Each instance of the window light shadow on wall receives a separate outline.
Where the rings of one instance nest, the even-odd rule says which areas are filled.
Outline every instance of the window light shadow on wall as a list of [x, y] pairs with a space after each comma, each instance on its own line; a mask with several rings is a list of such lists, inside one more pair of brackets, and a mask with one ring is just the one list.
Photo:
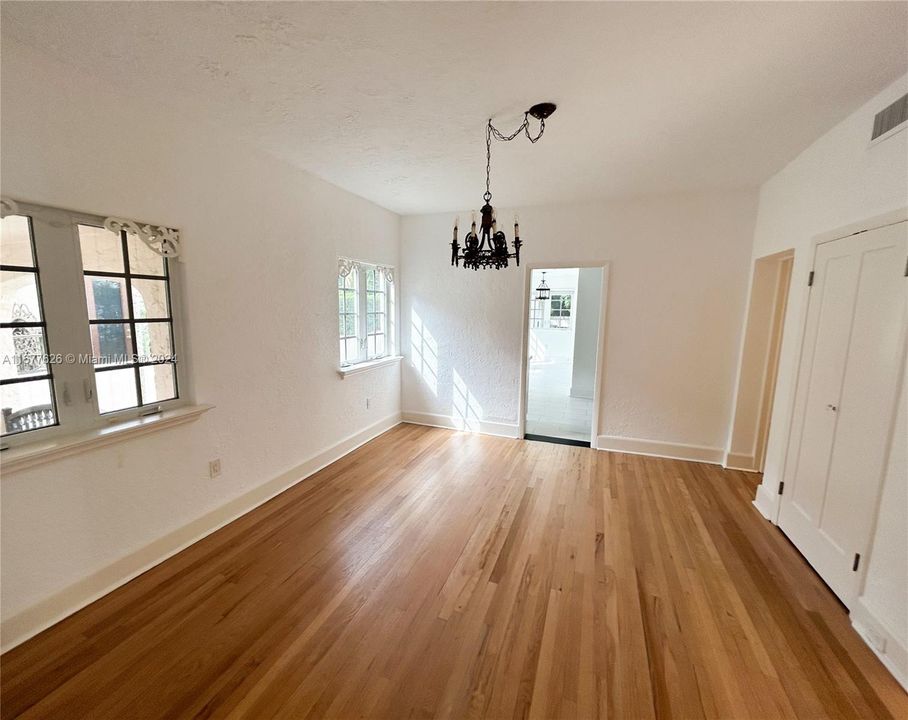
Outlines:
[[479, 432], [483, 412], [482, 408], [467, 387], [465, 382], [455, 369], [453, 375], [453, 414], [452, 418], [456, 427], [461, 430], [472, 432]]
[[411, 310], [411, 353], [410, 360], [412, 365], [417, 372], [428, 389], [437, 397], [438, 383], [438, 369], [437, 342], [430, 332], [425, 327], [420, 317], [415, 310]]

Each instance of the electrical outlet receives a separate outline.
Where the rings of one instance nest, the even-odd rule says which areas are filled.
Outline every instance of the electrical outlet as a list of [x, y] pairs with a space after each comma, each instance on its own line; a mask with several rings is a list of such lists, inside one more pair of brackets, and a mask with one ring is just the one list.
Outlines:
[[219, 458], [209, 461], [209, 475], [212, 479], [219, 476], [221, 473], [221, 462]]

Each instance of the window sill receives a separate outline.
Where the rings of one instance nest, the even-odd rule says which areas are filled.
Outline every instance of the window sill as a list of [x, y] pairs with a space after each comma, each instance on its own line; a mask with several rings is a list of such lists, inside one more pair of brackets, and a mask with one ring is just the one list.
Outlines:
[[104, 446], [193, 421], [212, 408], [212, 405], [191, 405], [168, 410], [156, 414], [113, 423], [106, 426], [75, 434], [63, 436], [51, 440], [11, 447], [0, 454], [0, 467], [4, 475]]
[[337, 372], [340, 377], [344, 378], [350, 375], [361, 373], [376, 368], [399, 363], [402, 358], [400, 355], [395, 355], [355, 364], [338, 368]]

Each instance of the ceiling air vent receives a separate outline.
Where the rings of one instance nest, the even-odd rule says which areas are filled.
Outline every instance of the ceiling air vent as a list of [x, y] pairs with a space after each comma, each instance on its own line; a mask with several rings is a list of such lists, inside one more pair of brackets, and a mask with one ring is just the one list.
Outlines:
[[874, 121], [872, 136], [871, 140], [872, 142], [886, 135], [891, 134], [908, 120], [908, 93], [876, 114]]

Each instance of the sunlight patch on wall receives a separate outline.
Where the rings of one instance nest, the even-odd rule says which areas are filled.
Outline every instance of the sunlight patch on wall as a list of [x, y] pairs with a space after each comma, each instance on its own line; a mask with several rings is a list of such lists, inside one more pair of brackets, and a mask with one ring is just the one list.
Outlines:
[[438, 369], [437, 342], [431, 333], [424, 326], [422, 320], [415, 310], [411, 310], [411, 345], [410, 362], [428, 389], [437, 397], [438, 383]]
[[455, 369], [453, 375], [453, 422], [458, 429], [473, 432], [479, 432], [483, 411], [475, 397], [469, 390], [465, 382]]

